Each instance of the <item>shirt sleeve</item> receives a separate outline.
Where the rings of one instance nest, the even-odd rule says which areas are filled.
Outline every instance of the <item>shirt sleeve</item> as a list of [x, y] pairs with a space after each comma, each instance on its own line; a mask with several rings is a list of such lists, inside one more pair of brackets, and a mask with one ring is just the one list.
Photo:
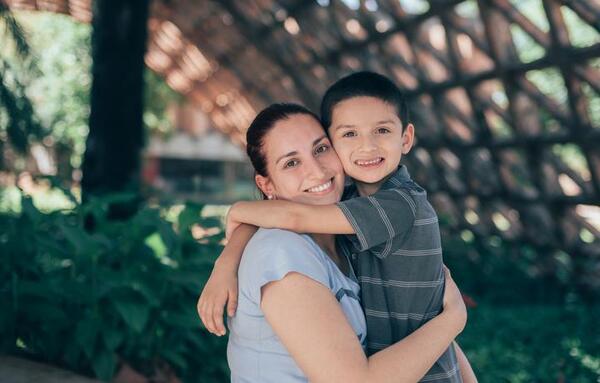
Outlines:
[[408, 231], [412, 228], [416, 214], [416, 203], [409, 191], [401, 189], [381, 190], [370, 196], [353, 198], [336, 203], [356, 232], [348, 237], [361, 252], [370, 249]]
[[281, 280], [288, 274], [292, 272], [296, 272], [308, 277], [325, 286], [331, 289], [327, 268], [322, 259], [322, 254], [318, 253], [316, 245], [312, 244], [300, 235], [295, 233], [282, 230], [273, 230], [273, 233], [262, 241], [260, 253], [255, 259], [256, 263], [253, 267], [254, 271], [251, 281], [250, 292], [252, 298], [255, 302], [260, 303], [261, 297], [261, 288], [265, 285], [271, 282]]

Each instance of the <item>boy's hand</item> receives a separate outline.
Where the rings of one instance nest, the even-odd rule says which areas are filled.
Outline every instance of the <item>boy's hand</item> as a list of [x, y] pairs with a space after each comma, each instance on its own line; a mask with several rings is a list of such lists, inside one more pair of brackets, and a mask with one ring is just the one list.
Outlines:
[[211, 275], [204, 288], [199, 298], [197, 305], [197, 310], [202, 322], [208, 331], [218, 336], [225, 335], [226, 331], [223, 321], [224, 306], [227, 305], [227, 316], [234, 316], [237, 307], [238, 291], [238, 286], [237, 269], [231, 270], [225, 267], [221, 267], [216, 263]]

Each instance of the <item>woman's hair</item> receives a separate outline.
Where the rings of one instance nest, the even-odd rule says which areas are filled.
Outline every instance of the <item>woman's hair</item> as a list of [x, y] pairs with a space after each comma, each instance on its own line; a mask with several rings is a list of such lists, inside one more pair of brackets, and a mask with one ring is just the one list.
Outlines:
[[256, 173], [262, 176], [267, 176], [266, 156], [262, 149], [264, 144], [264, 138], [268, 132], [272, 129], [277, 122], [287, 119], [292, 115], [301, 114], [312, 116], [318, 122], [320, 121], [318, 116], [303, 106], [291, 103], [275, 103], [262, 110], [255, 118], [247, 130], [246, 139], [247, 143], [246, 148], [247, 154], [251, 161]]

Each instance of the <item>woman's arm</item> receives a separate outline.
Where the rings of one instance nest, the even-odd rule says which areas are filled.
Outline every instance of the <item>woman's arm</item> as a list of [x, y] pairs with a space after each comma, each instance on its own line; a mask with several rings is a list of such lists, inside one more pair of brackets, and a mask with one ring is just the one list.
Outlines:
[[466, 356], [463, 351], [460, 347], [457, 342], [454, 342], [455, 351], [463, 383], [477, 383], [478, 381], [474, 372]]
[[260, 201], [243, 201], [235, 203], [230, 210], [227, 217], [227, 238], [238, 225], [244, 223], [260, 227], [284, 229], [300, 233], [354, 234], [354, 230], [341, 210], [337, 205], [309, 205], [282, 200], [270, 201], [264, 200]]
[[403, 340], [379, 352], [367, 359], [358, 341], [355, 333], [346, 319], [339, 304], [329, 289], [308, 277], [298, 273], [290, 273], [278, 282], [272, 282], [262, 287], [261, 307], [266, 318], [287, 349], [311, 382], [358, 382], [416, 382], [421, 379], [462, 330], [466, 322], [466, 310], [458, 289], [447, 272], [444, 311]]
[[223, 322], [224, 307], [227, 305], [227, 312], [229, 316], [233, 316], [237, 307], [238, 293], [238, 283], [237, 274], [241, 258], [244, 250], [247, 244], [257, 230], [257, 227], [243, 224], [238, 227], [229, 241], [216, 261], [211, 274], [197, 302], [197, 310], [201, 320], [209, 332], [219, 336], [225, 335], [226, 331]]

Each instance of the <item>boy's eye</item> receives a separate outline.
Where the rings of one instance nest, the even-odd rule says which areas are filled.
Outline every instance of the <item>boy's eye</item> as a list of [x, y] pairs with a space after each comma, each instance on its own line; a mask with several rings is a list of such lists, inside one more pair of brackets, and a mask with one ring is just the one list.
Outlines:
[[289, 168], [297, 166], [299, 163], [299, 161], [295, 159], [290, 159], [292, 160], [288, 160], [284, 165], [284, 168]]
[[321, 154], [328, 151], [330, 147], [329, 146], [329, 145], [324, 144], [319, 146], [315, 149], [315, 154]]
[[377, 133], [383, 134], [390, 133], [391, 131], [391, 130], [385, 127], [381, 127], [377, 128]]
[[349, 132], [345, 132], [342, 136], [343, 137], [352, 137], [356, 136], [356, 133], [352, 131], [347, 131]]

